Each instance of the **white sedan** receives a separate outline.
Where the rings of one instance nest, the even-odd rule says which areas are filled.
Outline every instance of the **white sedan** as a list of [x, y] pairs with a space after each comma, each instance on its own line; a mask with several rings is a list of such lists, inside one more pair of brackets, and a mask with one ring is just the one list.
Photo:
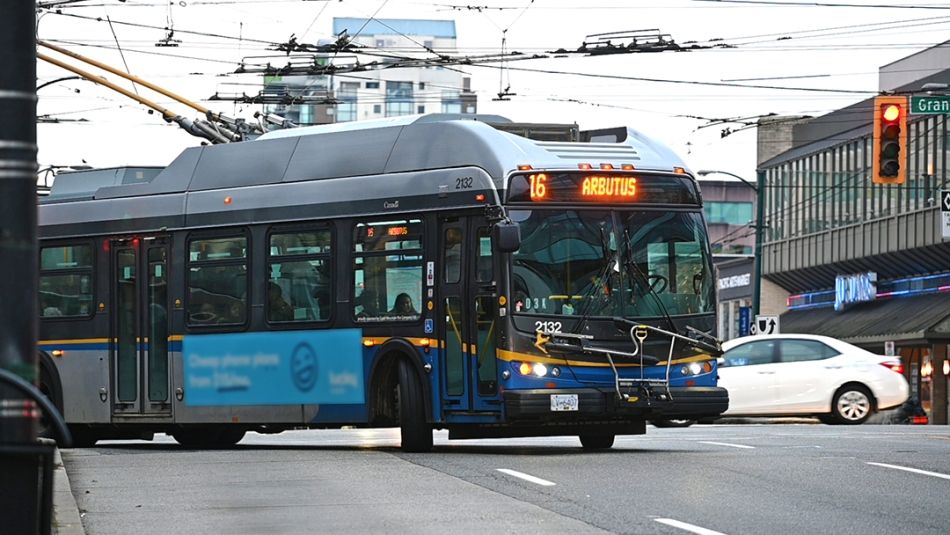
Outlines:
[[909, 386], [903, 375], [903, 366], [898, 358], [877, 355], [855, 346], [829, 337], [813, 335], [784, 334], [745, 337], [723, 342], [724, 355], [720, 361], [719, 385], [729, 391], [729, 409], [723, 416], [775, 416], [814, 415], [826, 423], [862, 424], [875, 411], [898, 406], [908, 398]]

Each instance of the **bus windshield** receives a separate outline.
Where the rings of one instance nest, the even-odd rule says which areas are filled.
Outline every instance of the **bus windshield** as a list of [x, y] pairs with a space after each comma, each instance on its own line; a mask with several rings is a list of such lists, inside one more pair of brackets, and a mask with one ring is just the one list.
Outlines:
[[521, 225], [522, 245], [514, 255], [511, 288], [512, 310], [522, 314], [651, 317], [712, 313], [715, 306], [711, 257], [705, 228], [700, 211], [616, 210], [511, 210], [510, 217]]

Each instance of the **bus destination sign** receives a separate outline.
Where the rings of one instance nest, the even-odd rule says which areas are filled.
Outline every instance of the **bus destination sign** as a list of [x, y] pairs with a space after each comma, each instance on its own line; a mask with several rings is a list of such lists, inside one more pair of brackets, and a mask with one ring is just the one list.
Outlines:
[[639, 173], [635, 176], [627, 173], [608, 173], [585, 171], [552, 171], [514, 175], [509, 183], [508, 202], [550, 203], [638, 203], [661, 204], [698, 204], [698, 196], [691, 180], [685, 176]]

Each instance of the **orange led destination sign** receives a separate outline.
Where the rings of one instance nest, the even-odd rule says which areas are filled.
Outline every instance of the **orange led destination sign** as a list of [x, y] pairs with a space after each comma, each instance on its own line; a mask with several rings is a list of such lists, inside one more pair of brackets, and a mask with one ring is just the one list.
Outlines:
[[[637, 189], [637, 178], [628, 176], [591, 175], [580, 177], [580, 182], [576, 184], [577, 192], [581, 198], [630, 200], [636, 197]], [[542, 201], [549, 199], [549, 177], [544, 173], [537, 173], [529, 176], [529, 193], [531, 201]]]
[[527, 202], [535, 204], [562, 203], [619, 204], [678, 204], [700, 205], [699, 196], [694, 180], [690, 176], [664, 172], [637, 171], [635, 175], [631, 172], [590, 169], [575, 171], [535, 171], [512, 176], [507, 193], [507, 202], [518, 203]]
[[637, 181], [635, 177], [615, 176], [586, 176], [582, 178], [581, 187], [581, 197], [633, 198], [636, 196], [636, 185]]

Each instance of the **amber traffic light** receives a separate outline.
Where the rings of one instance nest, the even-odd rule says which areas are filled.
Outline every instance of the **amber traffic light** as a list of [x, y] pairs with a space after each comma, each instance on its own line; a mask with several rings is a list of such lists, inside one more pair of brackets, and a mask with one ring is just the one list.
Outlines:
[[903, 184], [906, 179], [906, 160], [908, 102], [906, 96], [881, 96], [874, 99], [874, 126], [872, 142], [873, 151], [872, 158], [872, 182], [880, 184]]

